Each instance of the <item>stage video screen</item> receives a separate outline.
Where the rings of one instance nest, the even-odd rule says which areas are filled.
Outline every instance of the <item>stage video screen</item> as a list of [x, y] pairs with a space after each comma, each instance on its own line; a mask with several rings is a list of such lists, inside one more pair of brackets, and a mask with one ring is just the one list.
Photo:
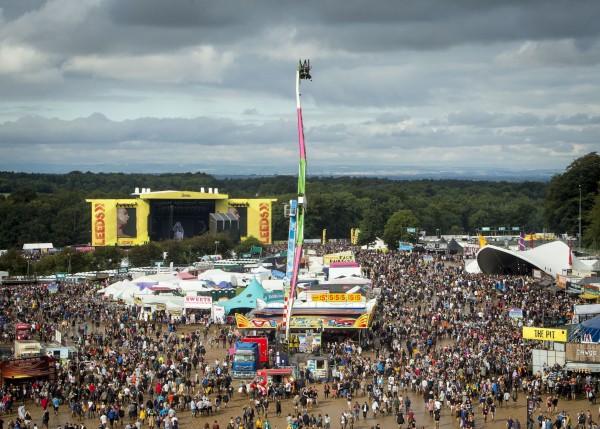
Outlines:
[[118, 205], [117, 208], [117, 238], [135, 238], [137, 235], [137, 211], [135, 207], [131, 207], [127, 205]]
[[215, 211], [215, 201], [205, 200], [160, 200], [160, 201], [150, 201], [149, 237], [153, 241], [158, 241], [172, 239], [180, 240], [184, 238], [189, 238], [201, 235], [209, 230], [209, 215]]

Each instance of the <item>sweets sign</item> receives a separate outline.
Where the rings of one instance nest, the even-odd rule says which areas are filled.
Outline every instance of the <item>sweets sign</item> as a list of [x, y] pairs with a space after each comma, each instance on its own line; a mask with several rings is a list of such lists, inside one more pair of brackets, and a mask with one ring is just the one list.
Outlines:
[[212, 309], [212, 297], [200, 296], [185, 296], [184, 299], [184, 308], [189, 309]]

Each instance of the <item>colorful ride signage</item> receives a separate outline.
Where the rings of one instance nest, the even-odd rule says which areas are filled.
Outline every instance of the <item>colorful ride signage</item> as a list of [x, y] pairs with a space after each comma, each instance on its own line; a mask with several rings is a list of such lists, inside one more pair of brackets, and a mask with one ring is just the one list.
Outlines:
[[362, 302], [362, 295], [359, 293], [348, 294], [344, 293], [315, 293], [311, 295], [311, 301], [314, 302]]
[[554, 329], [531, 327], [523, 327], [523, 333], [522, 335], [524, 339], [528, 339], [546, 341], [567, 342], [567, 330], [559, 329]]

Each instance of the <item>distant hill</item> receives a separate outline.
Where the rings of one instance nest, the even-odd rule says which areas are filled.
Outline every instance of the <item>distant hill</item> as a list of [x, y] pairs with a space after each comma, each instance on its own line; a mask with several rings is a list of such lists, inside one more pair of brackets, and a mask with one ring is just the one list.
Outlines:
[[[350, 166], [322, 166], [310, 164], [308, 168], [308, 176], [315, 177], [366, 177], [385, 178], [393, 180], [448, 179], [464, 180], [505, 181], [548, 181], [556, 174], [561, 173], [555, 170], [537, 169], [521, 170], [508, 168], [464, 167], [441, 166], [437, 167], [409, 166], [384, 167], [378, 166], [362, 166], [358, 167]], [[0, 171], [32, 173], [66, 174], [71, 171], [98, 173], [172, 174], [191, 173], [199, 172], [211, 175], [218, 179], [240, 179], [256, 177], [267, 177], [283, 175], [297, 175], [297, 167], [288, 168], [277, 165], [254, 166], [250, 165], [229, 165], [185, 164], [176, 165], [148, 163], [130, 164], [126, 165], [118, 164], [89, 164], [67, 165], [35, 164], [5, 164], [0, 161]]]

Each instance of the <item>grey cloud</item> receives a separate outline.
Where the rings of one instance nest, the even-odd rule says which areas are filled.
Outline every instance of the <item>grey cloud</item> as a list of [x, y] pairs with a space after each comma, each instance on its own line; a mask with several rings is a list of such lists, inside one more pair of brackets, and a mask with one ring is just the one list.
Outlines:
[[389, 112], [378, 116], [375, 120], [375, 121], [383, 124], [387, 124], [400, 123], [410, 119], [410, 116], [405, 114], [393, 113]]
[[[132, 141], [139, 141], [169, 143], [178, 143], [229, 144], [244, 134], [241, 127], [235, 125], [231, 119], [212, 119], [206, 118], [186, 119], [176, 118], [170, 119], [142, 118], [118, 122], [110, 120], [100, 114], [95, 114], [85, 118], [80, 118], [70, 121], [37, 117], [25, 117], [13, 122], [8, 122], [0, 125], [0, 141], [4, 144], [50, 144], [54, 143], [69, 144], [85, 144], [112, 143]], [[250, 125], [246, 125], [251, 129], [258, 129]]]
[[569, 116], [559, 116], [553, 115], [541, 117], [531, 113], [506, 114], [475, 111], [461, 111], [448, 114], [447, 123], [451, 125], [479, 126], [484, 127], [534, 127], [540, 125], [551, 126], [560, 125], [577, 126], [596, 125], [600, 124], [600, 116], [591, 116], [587, 114], [581, 113]]
[[[244, 2], [233, 0], [214, 1], [174, 0], [167, 2], [159, 0], [109, 0], [89, 9], [89, 15], [80, 17], [80, 21], [52, 29], [53, 37], [46, 37], [49, 27], [21, 29], [28, 34], [16, 35], [55, 52], [144, 52], [175, 49], [201, 44], [219, 45], [224, 49], [261, 35], [263, 39], [273, 28], [288, 28], [293, 41], [359, 53], [421, 49], [441, 49], [464, 44], [485, 44], [525, 39], [534, 40], [581, 39], [580, 45], [584, 46], [599, 34], [600, 28], [597, 24], [600, 5], [596, 0], [559, 0], [515, 2], [423, 0], [412, 2], [399, 2], [395, 0], [379, 0], [376, 6], [362, 1], [331, 0], [296, 3], [267, 0]], [[5, 6], [7, 17], [20, 16], [25, 22], [41, 23], [33, 17], [23, 18], [23, 5], [13, 0]], [[26, 4], [37, 14], [41, 3], [31, 1]], [[49, 26], [56, 17], [46, 16]], [[75, 30], [79, 37], [71, 37]]]
[[452, 125], [466, 125], [486, 127], [520, 127], [524, 126], [529, 127], [537, 125], [541, 123], [540, 118], [533, 114], [529, 113], [521, 113], [508, 115], [504, 114], [478, 111], [462, 111], [460, 112], [450, 113], [448, 116], [448, 123]]
[[32, 10], [35, 10], [42, 6], [46, 0], [3, 0], [0, 6], [1, 16], [10, 21], [15, 19]]
[[600, 125], [600, 116], [591, 116], [587, 114], [581, 113], [569, 116], [564, 116], [550, 115], [543, 118], [543, 125], [553, 126], [560, 125], [573, 126]]
[[[0, 124], [0, 143], [15, 161], [28, 159], [32, 162], [59, 162], [63, 159], [71, 164], [84, 159], [101, 159], [108, 162], [137, 163], [149, 156], [167, 165], [174, 162], [191, 164], [211, 161], [215, 166], [243, 162], [264, 165], [267, 159], [278, 159], [282, 167], [295, 165], [297, 161], [297, 138], [294, 122], [277, 120], [258, 125], [209, 118], [181, 119], [142, 118], [124, 121], [111, 121], [99, 113], [88, 117], [69, 121], [31, 117]], [[592, 149], [597, 142], [598, 126], [591, 126], [575, 133], [549, 126], [536, 126], [517, 131], [492, 132], [489, 127], [472, 127], [467, 131], [453, 131], [449, 128], [432, 129], [427, 126], [418, 126], [412, 129], [370, 132], [369, 127], [382, 123], [373, 121], [355, 125], [339, 124], [306, 127], [306, 133], [310, 165], [392, 165], [396, 163], [409, 164], [430, 155], [429, 163], [441, 162], [467, 150], [483, 150], [487, 147], [521, 156], [519, 163], [527, 164], [525, 157], [534, 158], [542, 151], [560, 159], [572, 156], [582, 150]], [[455, 165], [467, 165], [471, 160], [466, 154], [457, 159]]]
[[597, 125], [600, 124], [600, 116], [590, 116], [586, 114], [581, 113], [567, 117], [561, 118], [558, 119], [558, 123], [565, 125], [589, 125], [593, 124]]
[[226, 164], [237, 161], [260, 162], [268, 156], [290, 165], [296, 164], [297, 139], [295, 119], [294, 76], [297, 58], [312, 58], [314, 81], [301, 84], [305, 131], [311, 163], [349, 165], [383, 163], [451, 162], [468, 165], [486, 151], [508, 159], [511, 152], [519, 153], [523, 167], [536, 157], [548, 157], [551, 164], [562, 168], [583, 152], [597, 147], [600, 51], [597, 0], [509, 0], [503, 1], [461, 0], [379, 1], [373, 4], [359, 0], [284, 2], [273, 0], [242, 1], [176, 0], [4, 0], [0, 28], [0, 143], [9, 160], [39, 157], [41, 161], [58, 162], [67, 155], [71, 160], [100, 157], [97, 147], [102, 145], [102, 154], [125, 164], [147, 154], [167, 162], [184, 163], [193, 158]]

